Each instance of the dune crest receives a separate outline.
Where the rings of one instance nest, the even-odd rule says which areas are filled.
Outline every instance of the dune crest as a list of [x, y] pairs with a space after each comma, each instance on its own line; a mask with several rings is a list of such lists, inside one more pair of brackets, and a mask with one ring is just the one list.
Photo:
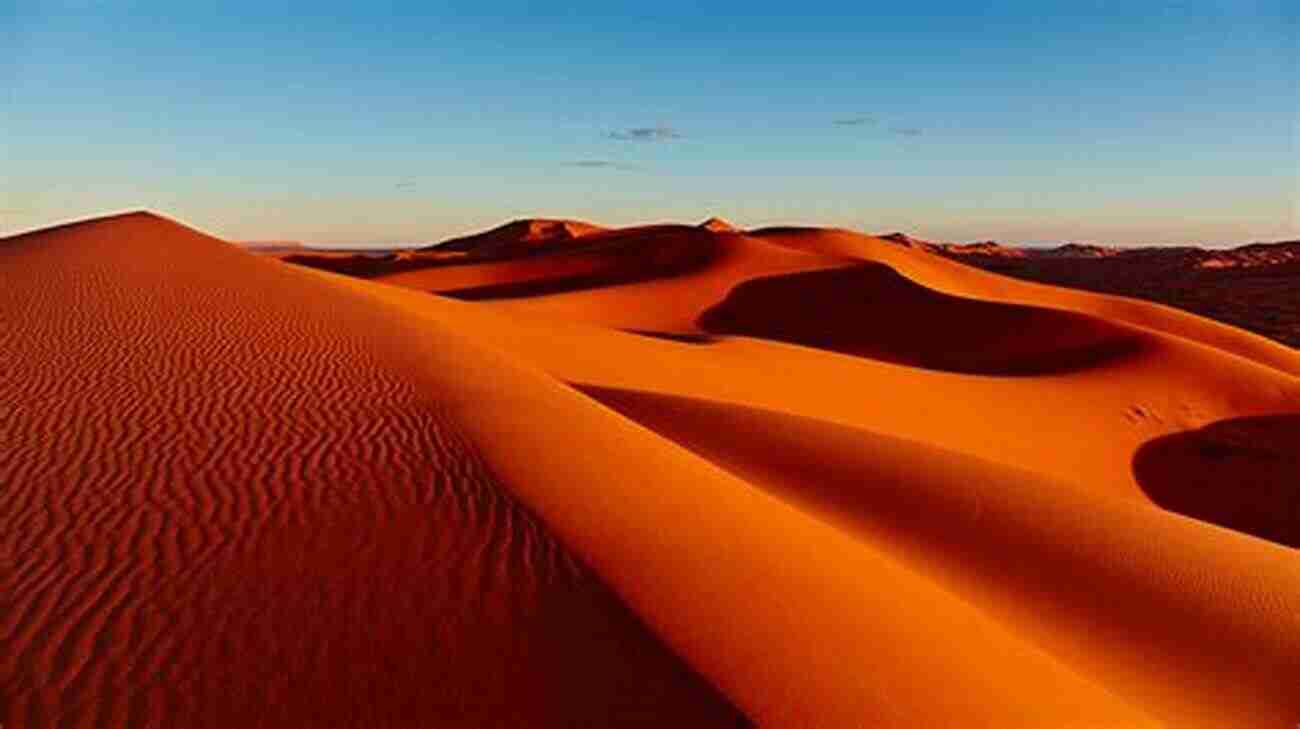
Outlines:
[[1, 667], [8, 717], [21, 724], [219, 726], [298, 725], [312, 717], [349, 726], [416, 722], [424, 725], [736, 724], [736, 710], [659, 642], [607, 587], [549, 533], [494, 475], [423, 371], [433, 342], [414, 347], [403, 320], [366, 299], [155, 216], [136, 213], [0, 241], [1, 311], [0, 389], [7, 393], [0, 460], [5, 554], [22, 560], [6, 582]]

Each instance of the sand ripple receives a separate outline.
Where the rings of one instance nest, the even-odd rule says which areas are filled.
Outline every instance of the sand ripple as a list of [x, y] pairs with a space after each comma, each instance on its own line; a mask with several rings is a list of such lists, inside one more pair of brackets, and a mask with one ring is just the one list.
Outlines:
[[0, 541], [7, 564], [0, 621], [0, 684], [13, 726], [155, 726], [586, 725], [737, 722], [734, 710], [655, 640], [623, 605], [507, 494], [417, 376], [420, 355], [398, 323], [339, 296], [310, 276], [272, 265], [191, 231], [144, 215], [79, 225], [0, 243], [0, 385], [6, 417], [0, 418]]

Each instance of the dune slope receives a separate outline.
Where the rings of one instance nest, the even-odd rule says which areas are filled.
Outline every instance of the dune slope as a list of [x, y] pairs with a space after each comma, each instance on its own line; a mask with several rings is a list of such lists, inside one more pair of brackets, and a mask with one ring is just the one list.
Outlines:
[[803, 418], [717, 402], [601, 388], [583, 388], [593, 397], [764, 489], [820, 515], [982, 607], [1095, 680], [1174, 726], [1285, 726], [1300, 710], [1293, 677], [1300, 675], [1300, 560], [1289, 550], [1182, 519], [1156, 508], [1101, 497], [1022, 472], [890, 437]]
[[[794, 507], [831, 523], [869, 548], [975, 606], [1076, 672], [1170, 727], [1288, 727], [1300, 714], [1290, 677], [1297, 673], [1300, 564], [1292, 550], [1163, 511], [1133, 482], [1132, 457], [1156, 433], [1178, 433], [1186, 422], [1213, 421], [1231, 413], [1300, 409], [1300, 387], [1284, 373], [1203, 344], [1121, 324], [1115, 326], [1147, 343], [1131, 356], [1050, 375], [995, 377], [931, 371], [758, 340], [692, 341], [639, 337], [580, 324], [510, 312], [356, 283], [370, 293], [437, 323], [455, 323], [513, 358], [528, 358], [642, 424]], [[894, 314], [906, 310], [887, 298], [880, 309]], [[820, 322], [810, 309], [800, 321], [813, 328]], [[519, 443], [515, 433], [485, 441]], [[961, 452], [994, 455], [993, 463]], [[677, 513], [671, 523], [689, 523], [689, 516]]]
[[5, 393], [0, 429], [0, 536], [7, 569], [0, 618], [0, 677], [8, 723], [17, 726], [665, 725], [735, 725], [740, 717], [725, 699], [679, 660], [572, 554], [560, 546], [492, 472], [422, 372], [424, 356], [398, 318], [348, 292], [156, 217], [138, 215], [80, 224], [0, 242], [0, 391]]
[[772, 228], [749, 232], [753, 236], [770, 243], [821, 254], [842, 256], [886, 264], [902, 274], [929, 287], [946, 293], [995, 301], [1061, 308], [1146, 328], [1198, 342], [1275, 368], [1293, 375], [1300, 375], [1300, 352], [1257, 335], [1178, 310], [1148, 302], [1029, 282], [995, 274], [920, 250], [904, 247], [875, 237], [842, 230], [806, 228]]
[[1153, 502], [1169, 510], [1300, 549], [1300, 446], [1300, 413], [1227, 419], [1214, 422], [1198, 429], [1172, 433], [1144, 444], [1134, 456], [1133, 468], [1138, 481]]
[[709, 333], [746, 335], [933, 369], [977, 374], [1032, 375], [1086, 368], [1137, 352], [1143, 345], [1143, 338], [1135, 332], [1086, 315], [1046, 308], [967, 299], [939, 293], [915, 283], [882, 264], [866, 263], [851, 267], [774, 276], [746, 281], [734, 288], [725, 299], [701, 314], [698, 326]]

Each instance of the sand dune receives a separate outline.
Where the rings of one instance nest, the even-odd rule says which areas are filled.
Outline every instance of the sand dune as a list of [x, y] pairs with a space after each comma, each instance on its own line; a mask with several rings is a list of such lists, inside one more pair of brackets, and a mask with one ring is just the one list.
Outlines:
[[[1062, 375], [1006, 378], [973, 377], [839, 358], [747, 339], [696, 345], [634, 336], [510, 312], [506, 320], [493, 311], [396, 290], [371, 291], [438, 322], [462, 322], [482, 341], [532, 360], [745, 480], [843, 526], [852, 534], [989, 612], [1080, 673], [1171, 726], [1282, 726], [1299, 711], [1289, 677], [1296, 673], [1295, 608], [1300, 592], [1300, 562], [1286, 549], [1167, 513], [1149, 502], [1133, 481], [1133, 454], [1153, 433], [1178, 431], [1179, 423], [1235, 410], [1296, 409], [1300, 393], [1294, 378], [1192, 342], [1147, 332], [1151, 348], [1122, 361]], [[1020, 463], [1057, 480], [844, 427], [853, 423], [892, 427]], [[675, 408], [677, 402], [713, 402], [714, 411], [742, 413], [740, 417], [699, 416], [711, 408]], [[742, 404], [772, 408], [755, 419]], [[1222, 631], [1207, 638], [1207, 625]]]
[[1129, 727], [1293, 727], [1300, 717], [1300, 553], [1295, 548], [1300, 486], [1300, 354], [1251, 334], [1160, 306], [1005, 279], [917, 249], [845, 231], [774, 229], [744, 233], [725, 223], [604, 230], [544, 220], [465, 239], [459, 250], [382, 259], [364, 271], [284, 265], [147, 214], [77, 224], [0, 241], [0, 384], [8, 395], [0, 421], [1, 543], [17, 568], [4, 584], [0, 678], [7, 718], [19, 725], [519, 725]]
[[725, 299], [702, 313], [697, 325], [710, 333], [746, 335], [940, 370], [1001, 375], [1050, 373], [1090, 367], [1137, 352], [1144, 344], [1140, 333], [1073, 312], [961, 298], [940, 293], [915, 283], [882, 264], [866, 263], [852, 267], [790, 274], [747, 281], [734, 288]]
[[727, 701], [664, 648], [582, 562], [560, 546], [497, 479], [424, 371], [428, 355], [384, 308], [299, 271], [262, 261], [211, 238], [149, 216], [129, 215], [0, 242], [4, 416], [0, 469], [6, 561], [16, 568], [6, 580], [0, 665], [9, 720], [17, 726], [491, 725], [734, 724], [738, 717]]
[[865, 235], [840, 230], [775, 228], [750, 233], [768, 242], [823, 254], [844, 256], [882, 263], [931, 288], [950, 294], [1003, 302], [1057, 307], [1136, 325], [1200, 342], [1276, 368], [1294, 375], [1300, 375], [1300, 352], [1244, 331], [1170, 308], [1136, 300], [1032, 283], [993, 274], [940, 257], [905, 248]]
[[[1088, 676], [1175, 726], [1195, 726], [1201, 717], [1232, 717], [1242, 726], [1282, 725], [1300, 710], [1294, 679], [1300, 672], [1300, 561], [1293, 552], [1120, 500], [1094, 497], [1070, 486], [919, 444], [813, 420], [709, 401], [589, 387], [590, 395], [753, 483], [822, 516], [988, 610]], [[1219, 626], [1214, 636], [1203, 633], [1207, 624]]]

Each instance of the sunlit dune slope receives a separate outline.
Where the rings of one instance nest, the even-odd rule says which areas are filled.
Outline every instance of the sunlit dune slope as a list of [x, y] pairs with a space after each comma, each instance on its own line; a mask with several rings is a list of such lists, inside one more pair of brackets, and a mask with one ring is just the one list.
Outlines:
[[[738, 716], [722, 696], [667, 650], [599, 579], [547, 532], [485, 463], [467, 430], [448, 411], [441, 385], [426, 373], [435, 339], [413, 341], [408, 323], [363, 297], [156, 217], [132, 214], [0, 241], [0, 408], [0, 538], [6, 565], [0, 619], [0, 685], [9, 726], [236, 726], [735, 725]], [[470, 354], [455, 371], [476, 370]]]
[[936, 579], [1120, 695], [1178, 726], [1281, 726], [1300, 712], [1294, 677], [1300, 676], [1300, 557], [1291, 551], [1124, 500], [1096, 497], [1071, 486], [920, 444], [805, 418], [710, 401], [590, 387], [590, 395], [759, 486], [844, 527], [849, 532]]
[[[1195, 342], [1084, 315], [1059, 317], [1126, 346], [1096, 351], [1100, 359], [1052, 360], [1056, 338], [1015, 340], [1023, 332], [1013, 325], [999, 329], [975, 316], [949, 318], [943, 307], [954, 306], [960, 316], [986, 308], [979, 300], [952, 300], [905, 283], [897, 285], [906, 295], [941, 301], [924, 326], [916, 324], [906, 308], [864, 286], [851, 311], [824, 312], [802, 302], [826, 300], [816, 275], [798, 274], [814, 283], [790, 297], [767, 300], [774, 318], [759, 322], [771, 338], [784, 320], [807, 347], [748, 337], [649, 338], [585, 324], [596, 317], [628, 330], [700, 332], [691, 314], [716, 292], [685, 293], [673, 279], [546, 297], [463, 304], [393, 287], [371, 287], [374, 293], [433, 320], [473, 330], [476, 339], [532, 362], [568, 382], [729, 401], [887, 433], [1031, 471], [1091, 490], [1148, 501], [1131, 468], [1136, 451], [1147, 441], [1228, 418], [1300, 410], [1300, 382], [1283, 372]], [[994, 334], [1058, 367], [1028, 375], [1007, 350], [986, 347], [962, 326], [982, 335]], [[856, 337], [857, 351], [816, 349], [812, 336], [826, 333]], [[704, 279], [725, 292], [728, 280]], [[838, 267], [829, 273], [850, 276], [852, 268]], [[950, 336], [968, 349], [945, 346]], [[1010, 366], [1011, 373], [1002, 373], [988, 364]], [[913, 366], [918, 358], [928, 358], [928, 367]], [[561, 318], [569, 310], [577, 322]], [[730, 270], [745, 271], [739, 261]]]
[[[1141, 411], [1121, 404], [1159, 393], [1187, 407], [1170, 418], [1216, 418], [1240, 408], [1297, 408], [1300, 393], [1291, 377], [1202, 345], [1146, 332], [1149, 348], [1126, 359], [1061, 375], [997, 377], [951, 374], [753, 340], [687, 344], [525, 316], [359, 282], [351, 284], [435, 322], [458, 325], [513, 357], [531, 359], [623, 413], [793, 506], [826, 520], [867, 546], [934, 581], [1133, 706], [1178, 727], [1285, 726], [1300, 714], [1290, 678], [1297, 671], [1300, 564], [1292, 550], [1167, 512], [1149, 501], [1132, 480], [1129, 461], [1153, 431], [1177, 432], [1178, 422], [1163, 422], [1164, 405]], [[943, 440], [975, 451], [989, 437], [1034, 466], [1038, 475], [929, 445]], [[881, 425], [913, 434], [900, 440]], [[518, 443], [514, 433], [488, 442]], [[876, 425], [870, 430], [846, 425], [854, 421]]]

